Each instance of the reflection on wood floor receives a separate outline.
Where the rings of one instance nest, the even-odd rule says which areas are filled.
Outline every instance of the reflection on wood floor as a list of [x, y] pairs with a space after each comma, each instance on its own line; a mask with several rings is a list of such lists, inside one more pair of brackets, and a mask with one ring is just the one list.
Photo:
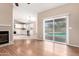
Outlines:
[[69, 55], [73, 56], [77, 55], [78, 57], [79, 53], [79, 48], [73, 47], [68, 46], [56, 43], [44, 41], [34, 40], [16, 40], [15, 39], [14, 44], [2, 47], [0, 47], [0, 55], [2, 56], [6, 56], [4, 55], [9, 56], [65, 56]]

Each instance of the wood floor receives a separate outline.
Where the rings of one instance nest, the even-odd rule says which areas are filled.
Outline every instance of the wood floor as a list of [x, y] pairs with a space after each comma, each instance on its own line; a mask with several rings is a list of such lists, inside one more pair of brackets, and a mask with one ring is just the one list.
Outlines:
[[0, 47], [0, 56], [79, 56], [79, 48], [67, 46], [65, 45], [54, 43], [45, 41], [33, 40], [17, 40], [13, 42], [15, 43], [14, 44], [2, 47]]

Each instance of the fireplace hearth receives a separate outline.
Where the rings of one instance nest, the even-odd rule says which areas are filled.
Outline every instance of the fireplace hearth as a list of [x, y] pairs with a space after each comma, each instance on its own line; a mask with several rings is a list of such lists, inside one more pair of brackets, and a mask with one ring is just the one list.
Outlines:
[[0, 45], [3, 44], [9, 43], [9, 31], [0, 31]]

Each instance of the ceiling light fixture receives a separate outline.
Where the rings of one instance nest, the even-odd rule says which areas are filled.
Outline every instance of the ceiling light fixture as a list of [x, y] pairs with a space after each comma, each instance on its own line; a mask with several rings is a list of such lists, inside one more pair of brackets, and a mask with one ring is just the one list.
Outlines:
[[14, 4], [18, 7], [20, 5], [17, 3]]
[[32, 3], [27, 3], [28, 5]]

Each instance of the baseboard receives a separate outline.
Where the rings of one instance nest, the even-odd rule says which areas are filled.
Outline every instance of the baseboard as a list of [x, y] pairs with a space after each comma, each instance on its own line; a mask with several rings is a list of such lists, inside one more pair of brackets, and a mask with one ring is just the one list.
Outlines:
[[69, 46], [71, 46], [79, 48], [79, 46], [70, 44], [66, 44]]

